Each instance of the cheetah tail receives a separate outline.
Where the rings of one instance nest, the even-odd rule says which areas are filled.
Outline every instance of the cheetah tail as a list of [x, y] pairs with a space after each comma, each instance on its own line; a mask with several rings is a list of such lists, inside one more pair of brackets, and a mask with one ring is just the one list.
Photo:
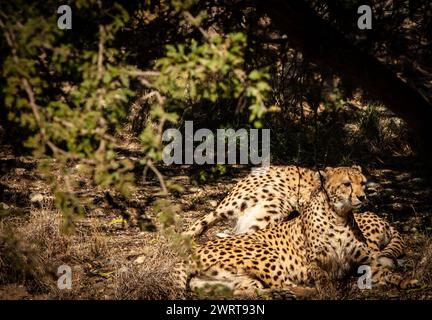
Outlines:
[[182, 261], [184, 262], [179, 262], [174, 266], [173, 279], [173, 285], [180, 290], [184, 291], [184, 292], [188, 290], [189, 288], [189, 282], [192, 277], [196, 274], [196, 268], [194, 263], [188, 262], [186, 262]]

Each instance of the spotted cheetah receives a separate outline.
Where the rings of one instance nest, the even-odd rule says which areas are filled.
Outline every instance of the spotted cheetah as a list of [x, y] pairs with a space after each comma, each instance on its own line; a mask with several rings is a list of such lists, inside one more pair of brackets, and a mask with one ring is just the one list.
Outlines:
[[380, 255], [369, 247], [364, 235], [371, 229], [361, 231], [351, 209], [360, 206], [365, 196], [364, 190], [366, 179], [360, 171], [347, 168], [339, 168], [322, 174], [324, 181], [312, 191], [308, 202], [299, 217], [250, 233], [246, 233], [213, 240], [196, 248], [194, 258], [186, 264], [183, 284], [193, 289], [202, 288], [209, 284], [222, 284], [232, 289], [235, 295], [255, 296], [270, 290], [285, 290], [292, 292], [302, 287], [313, 286], [330, 279], [338, 280], [348, 275], [360, 265], [367, 265], [371, 267], [373, 283], [383, 283], [396, 285], [403, 288], [416, 285], [416, 280], [406, 280], [383, 266], [379, 259]]
[[277, 223], [295, 211], [297, 211], [308, 201], [311, 191], [320, 183], [319, 176], [312, 170], [296, 166], [272, 166], [254, 171], [244, 179], [238, 182], [230, 193], [222, 201], [218, 206], [215, 211], [204, 217], [195, 223], [185, 234], [194, 237], [199, 235], [219, 221], [226, 219], [237, 221], [233, 233], [238, 234], [265, 228], [270, 224]]
[[[259, 230], [293, 216], [301, 210], [309, 200], [311, 192], [321, 184], [322, 174], [330, 174], [342, 171], [362, 171], [360, 166], [332, 168], [328, 167], [321, 173], [305, 168], [294, 166], [273, 166], [264, 171], [254, 172], [238, 182], [228, 196], [224, 198], [215, 211], [196, 222], [185, 234], [194, 238], [219, 221], [226, 219], [235, 220], [234, 234], [239, 234]], [[367, 244], [372, 250], [381, 252], [382, 262], [389, 266], [394, 266], [396, 259], [404, 253], [404, 242], [398, 231], [382, 218], [371, 212], [364, 213], [354, 213], [354, 219], [366, 239]], [[359, 200], [363, 202], [364, 198]]]

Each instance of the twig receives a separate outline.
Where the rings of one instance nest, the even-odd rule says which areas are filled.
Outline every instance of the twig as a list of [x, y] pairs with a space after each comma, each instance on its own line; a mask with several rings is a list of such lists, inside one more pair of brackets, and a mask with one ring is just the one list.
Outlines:
[[188, 20], [191, 24], [197, 28], [206, 40], [209, 40], [210, 38], [209, 34], [195, 21], [195, 17], [193, 17], [191, 13], [188, 11], [184, 11], [183, 14], [186, 20]]
[[163, 177], [159, 170], [153, 165], [152, 160], [149, 159], [146, 164], [148, 168], [149, 168], [154, 172], [158, 179], [164, 194], [168, 194], [168, 190], [167, 190], [165, 182]]
[[151, 77], [155, 77], [160, 75], [160, 72], [156, 71], [146, 71], [136, 70], [132, 70], [130, 71], [126, 71], [126, 74], [133, 76], [138, 77], [143, 86], [149, 87], [153, 87], [153, 86], [149, 80], [146, 78]]
[[99, 37], [98, 48], [97, 67], [97, 79], [100, 81], [102, 79], [103, 73], [103, 60], [104, 48], [105, 34], [105, 30], [102, 24], [99, 27]]
[[134, 70], [130, 70], [132, 71], [127, 71], [127, 74], [134, 76], [140, 76], [144, 77], [159, 76], [160, 74], [160, 72], [158, 71], [148, 71]]
[[158, 91], [154, 90], [147, 94], [142, 97], [142, 100], [147, 100], [154, 96], [157, 98], [158, 102], [162, 107], [163, 103], [164, 105], [165, 99]]

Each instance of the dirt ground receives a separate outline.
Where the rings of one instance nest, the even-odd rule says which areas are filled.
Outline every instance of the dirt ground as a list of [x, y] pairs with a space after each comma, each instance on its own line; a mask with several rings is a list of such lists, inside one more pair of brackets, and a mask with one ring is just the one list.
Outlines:
[[[135, 214], [160, 228], [157, 215], [152, 206], [158, 186], [156, 179], [140, 182], [138, 190], [120, 206], [112, 205], [103, 191], [93, 187], [82, 176], [79, 191], [92, 199], [93, 208], [88, 207], [84, 217], [76, 221], [75, 232], [71, 235], [63, 234], [58, 230], [63, 218], [55, 208], [49, 186], [36, 171], [37, 161], [31, 157], [15, 157], [10, 150], [6, 149], [0, 153], [0, 205], [10, 213], [6, 216], [0, 216], [0, 299], [170, 299], [179, 297], [179, 293], [169, 283], [168, 278], [177, 257], [165, 236], [157, 230], [153, 232], [143, 231], [135, 225], [122, 220], [126, 211], [128, 216]], [[369, 202], [365, 208], [387, 218], [402, 233], [406, 243], [406, 255], [399, 260], [399, 271], [405, 275], [419, 279], [422, 285], [417, 289], [406, 290], [384, 287], [363, 290], [357, 289], [355, 276], [344, 286], [323, 288], [315, 299], [432, 299], [432, 200], [432, 190], [419, 165], [412, 158], [395, 158], [382, 163], [361, 164], [370, 178], [377, 183], [376, 192], [369, 195]], [[249, 172], [248, 168], [234, 167], [222, 178], [203, 184], [197, 184], [193, 178], [195, 173], [191, 167], [180, 167], [160, 168], [163, 174], [183, 186], [184, 190], [171, 196], [180, 209], [181, 223], [184, 229], [200, 217], [212, 211], [238, 180]], [[58, 290], [56, 270], [61, 265], [70, 266], [72, 271], [72, 289]], [[200, 241], [205, 241], [214, 237], [216, 233], [228, 229], [230, 225], [222, 224], [209, 230]]]

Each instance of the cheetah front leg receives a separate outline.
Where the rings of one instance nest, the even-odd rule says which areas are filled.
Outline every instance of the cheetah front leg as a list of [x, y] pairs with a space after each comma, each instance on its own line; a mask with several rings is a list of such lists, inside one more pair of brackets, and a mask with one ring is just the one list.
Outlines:
[[358, 265], [368, 265], [371, 267], [372, 285], [383, 284], [388, 284], [396, 286], [402, 289], [417, 287], [419, 283], [417, 279], [405, 278], [400, 275], [395, 273], [391, 270], [387, 266], [382, 264], [381, 259], [382, 257], [381, 252], [374, 252], [369, 248], [361, 243], [355, 254], [356, 258], [358, 255], [357, 261]]
[[382, 265], [378, 262], [379, 263], [372, 263], [371, 267], [372, 279], [372, 284], [377, 285], [384, 284], [382, 285], [388, 284], [396, 286], [402, 289], [405, 289], [418, 287], [419, 283], [418, 279], [405, 278], [400, 275], [393, 272], [388, 268]]
[[328, 274], [320, 267], [316, 261], [312, 262], [311, 262], [307, 268], [307, 279], [310, 284], [315, 286], [315, 288], [317, 288], [321, 286], [327, 282], [328, 280]]
[[387, 266], [392, 267], [396, 264], [396, 259], [401, 256], [404, 252], [404, 242], [400, 234], [394, 227], [390, 226], [389, 228], [390, 240], [386, 246], [380, 251], [379, 258], [380, 263]]

